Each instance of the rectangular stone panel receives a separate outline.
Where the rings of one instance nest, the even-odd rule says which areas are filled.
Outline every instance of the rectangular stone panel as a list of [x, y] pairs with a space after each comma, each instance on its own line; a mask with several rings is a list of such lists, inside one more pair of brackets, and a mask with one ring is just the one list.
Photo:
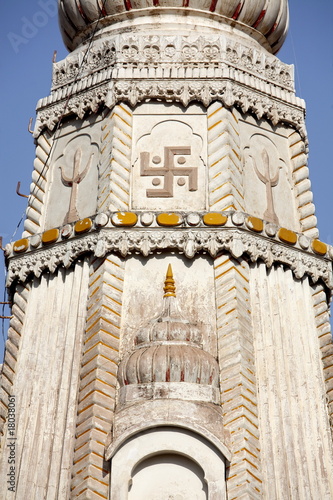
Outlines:
[[207, 203], [206, 187], [207, 183], [207, 121], [206, 114], [200, 105], [191, 105], [185, 110], [181, 105], [160, 103], [148, 103], [137, 107], [133, 116], [132, 179], [132, 209], [141, 210], [205, 210]]

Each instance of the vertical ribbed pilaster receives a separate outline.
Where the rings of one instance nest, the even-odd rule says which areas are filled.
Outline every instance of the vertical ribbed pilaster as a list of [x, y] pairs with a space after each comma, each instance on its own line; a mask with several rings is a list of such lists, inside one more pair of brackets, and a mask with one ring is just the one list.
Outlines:
[[240, 147], [239, 146], [239, 130], [238, 121], [233, 111], [226, 108], [219, 102], [215, 102], [207, 109], [208, 123], [208, 146], [209, 188], [209, 204], [210, 210], [215, 210], [220, 211], [232, 209], [237, 210], [244, 210], [244, 202]]
[[224, 422], [225, 427], [230, 431], [233, 457], [227, 475], [227, 484], [228, 500], [244, 498], [253, 499], [261, 499], [261, 476], [257, 402], [256, 377], [255, 373], [250, 304], [249, 299], [249, 270], [246, 261], [239, 262], [226, 255], [221, 255], [214, 260], [216, 297], [218, 350], [220, 372], [221, 394]]
[[333, 437], [333, 345], [331, 329], [329, 318], [329, 311], [326, 294], [322, 285], [318, 284], [312, 287], [313, 291], [313, 296], [315, 315], [315, 319], [321, 352], [327, 396], [327, 400], [331, 430]]
[[303, 233], [312, 238], [318, 237], [317, 220], [315, 216], [315, 207], [312, 201], [313, 199], [313, 195], [311, 189], [311, 183], [309, 179], [309, 170], [307, 166], [307, 158], [304, 141], [296, 130], [289, 137], [290, 155], [293, 167], [293, 177], [295, 185], [298, 205], [298, 211], [300, 218], [300, 226]]
[[124, 262], [115, 255], [110, 255], [104, 259], [96, 259], [91, 264], [87, 313], [87, 318], [83, 356], [81, 366], [75, 446], [74, 463], [72, 474], [71, 499], [78, 499], [108, 498], [109, 484], [109, 463], [104, 462], [104, 451], [107, 436], [111, 429], [115, 402], [116, 381], [119, 358], [119, 347], [120, 327], [124, 273]]
[[[250, 276], [251, 304], [255, 344], [259, 418], [264, 497], [270, 500], [307, 499], [331, 500], [333, 493], [333, 477], [332, 442], [327, 415], [326, 390], [323, 378], [321, 357], [318, 348], [318, 338], [311, 289], [308, 278], [296, 280], [291, 271], [280, 266], [268, 270], [262, 262], [252, 266]], [[321, 305], [319, 301], [317, 315], [318, 325]]]
[[132, 132], [132, 111], [127, 105], [123, 103], [114, 107], [110, 114], [104, 121], [102, 127], [101, 154], [101, 175], [99, 183], [98, 208], [98, 212], [113, 211], [126, 211], [129, 207], [130, 181], [130, 171]]
[[43, 211], [44, 196], [45, 196], [47, 180], [47, 176], [49, 169], [48, 159], [52, 145], [49, 133], [45, 133], [40, 135], [37, 140], [36, 157], [34, 163], [34, 169], [32, 175], [32, 182], [30, 186], [30, 195], [26, 212], [26, 219], [24, 223], [24, 227], [23, 238], [33, 234], [41, 232], [40, 224]]
[[18, 285], [13, 299], [12, 312], [12, 316], [8, 333], [8, 338], [6, 342], [6, 348], [0, 381], [0, 439], [4, 432], [4, 428], [8, 412], [8, 396], [12, 395], [12, 389], [15, 375], [17, 358], [19, 353], [22, 331], [27, 304], [28, 296], [30, 289], [30, 284]]
[[[17, 326], [22, 325], [19, 355], [17, 359], [12, 393], [15, 399], [15, 459], [16, 493], [1, 490], [2, 499], [19, 500], [27, 498], [53, 500], [69, 497], [70, 485], [70, 472], [73, 459], [73, 446], [80, 360], [85, 319], [86, 299], [88, 284], [88, 264], [84, 260], [68, 270], [60, 269], [52, 275], [46, 274], [34, 279], [31, 283], [23, 324], [21, 316]], [[0, 476], [4, 478], [9, 471], [7, 460], [8, 455], [5, 451], [2, 457]], [[23, 303], [19, 307], [21, 315]], [[22, 299], [26, 301], [25, 295]]]

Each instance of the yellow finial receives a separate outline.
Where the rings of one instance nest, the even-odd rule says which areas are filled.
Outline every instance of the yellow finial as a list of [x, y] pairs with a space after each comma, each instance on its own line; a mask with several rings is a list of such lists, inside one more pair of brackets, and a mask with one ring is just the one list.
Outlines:
[[171, 264], [169, 264], [166, 275], [164, 290], [164, 297], [176, 297], [176, 291], [175, 282], [173, 278], [173, 273], [172, 269]]

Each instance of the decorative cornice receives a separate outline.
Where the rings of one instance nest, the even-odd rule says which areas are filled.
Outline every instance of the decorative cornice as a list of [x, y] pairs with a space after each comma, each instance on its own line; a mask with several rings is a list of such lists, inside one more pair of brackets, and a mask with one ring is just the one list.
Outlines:
[[265, 116], [275, 125], [279, 123], [289, 123], [297, 129], [302, 137], [306, 139], [306, 132], [304, 118], [304, 109], [300, 104], [285, 102], [277, 97], [273, 97], [262, 91], [231, 80], [227, 77], [214, 78], [190, 79], [139, 79], [135, 78], [121, 79], [113, 79], [109, 82], [75, 94], [67, 101], [63, 99], [54, 103], [39, 104], [35, 130], [36, 138], [45, 126], [52, 131], [61, 117], [73, 114], [81, 118], [88, 112], [96, 112], [101, 105], [105, 105], [111, 109], [118, 103], [125, 101], [133, 106], [148, 99], [162, 99], [168, 102], [179, 102], [186, 106], [192, 101], [201, 102], [205, 107], [217, 100], [222, 102], [227, 107], [238, 106], [244, 113], [251, 110], [259, 120]]
[[199, 37], [177, 35], [151, 36], [119, 35], [95, 44], [85, 59], [83, 50], [76, 55], [71, 54], [65, 60], [54, 64], [52, 92], [50, 96], [40, 100], [37, 106], [38, 111], [35, 132], [36, 138], [45, 127], [51, 130], [55, 127], [61, 117], [73, 114], [82, 118], [86, 112], [96, 112], [99, 106], [104, 105], [110, 108], [124, 100], [133, 106], [147, 99], [160, 99], [170, 102], [179, 102], [186, 106], [192, 101], [198, 101], [207, 106], [215, 100], [220, 100], [226, 106], [239, 106], [243, 112], [252, 111], [258, 119], [265, 116], [275, 125], [280, 122], [290, 123], [306, 138], [306, 132], [304, 122], [304, 101], [296, 97], [294, 92], [292, 67], [284, 64], [276, 58], [259, 50], [219, 36]]
[[41, 131], [45, 128], [47, 128], [52, 131], [60, 119], [65, 116], [73, 114], [82, 119], [86, 113], [92, 113], [97, 112], [99, 106], [105, 103], [108, 93], [108, 84], [104, 82], [104, 84], [93, 87], [80, 92], [74, 93], [68, 101], [65, 99], [61, 99], [54, 104], [49, 104], [47, 98], [40, 101], [37, 108], [38, 111], [34, 133], [34, 137], [38, 137]]
[[329, 259], [333, 259], [333, 247], [329, 246], [315, 238], [309, 238], [302, 233], [298, 233], [276, 225], [272, 223], [239, 211], [227, 210], [229, 211], [189, 212], [170, 212], [166, 213], [160, 212], [115, 212], [99, 213], [92, 217], [66, 224], [61, 227], [48, 230], [40, 234], [35, 234], [5, 246], [5, 256], [10, 259], [21, 254], [35, 251], [65, 240], [74, 240], [79, 235], [93, 232], [97, 229], [106, 228], [110, 229], [129, 228], [137, 229], [148, 228], [152, 229], [173, 228], [183, 229], [190, 228], [202, 229], [215, 228], [237, 228], [253, 232], [261, 236], [277, 242], [282, 242], [315, 255]]
[[260, 89], [233, 80], [222, 72], [220, 76], [198, 78], [174, 79], [139, 80], [127, 79], [117, 80], [111, 83], [108, 104], [110, 106], [114, 105], [113, 99], [117, 102], [121, 100], [128, 100], [132, 106], [148, 98], [164, 98], [168, 100], [178, 101], [186, 106], [193, 100], [201, 102], [206, 106], [216, 100], [220, 100], [228, 107], [235, 105], [239, 106], [243, 112], [252, 110], [259, 119], [266, 115], [274, 125], [281, 121], [290, 122], [300, 129], [304, 126], [304, 110], [297, 102], [286, 102]]
[[196, 68], [202, 69], [210, 63], [210, 69], [226, 66], [258, 78], [294, 94], [293, 73], [293, 66], [281, 62], [278, 58], [252, 46], [248, 46], [223, 35], [203, 35], [198, 36], [174, 35], [168, 34], [147, 36], [132, 33], [115, 36], [109, 36], [107, 40], [95, 41], [89, 52], [85, 53], [86, 47], [58, 62], [53, 64], [52, 93], [63, 87], [73, 83], [77, 78], [78, 71], [82, 79], [90, 77], [94, 74], [115, 67], [123, 70], [133, 68], [153, 70], [158, 65], [168, 71], [179, 69], [183, 72]]
[[199, 252], [209, 253], [213, 258], [222, 251], [226, 251], [236, 258], [247, 256], [252, 263], [261, 260], [269, 267], [276, 263], [284, 264], [291, 269], [296, 278], [300, 279], [307, 274], [314, 283], [321, 279], [329, 288], [333, 288], [332, 269], [332, 261], [273, 240], [258, 234], [242, 229], [227, 227], [217, 229], [203, 228], [155, 229], [117, 229], [105, 228], [71, 240], [60, 242], [51, 247], [34, 251], [24, 255], [15, 256], [9, 259], [7, 282], [8, 287], [16, 280], [24, 282], [32, 274], [38, 278], [44, 271], [54, 273], [59, 266], [68, 268], [83, 255], [89, 253], [101, 258], [111, 252], [119, 253], [124, 257], [132, 253], [140, 253], [145, 256], [163, 251], [174, 250], [184, 253], [187, 258], [192, 258]]

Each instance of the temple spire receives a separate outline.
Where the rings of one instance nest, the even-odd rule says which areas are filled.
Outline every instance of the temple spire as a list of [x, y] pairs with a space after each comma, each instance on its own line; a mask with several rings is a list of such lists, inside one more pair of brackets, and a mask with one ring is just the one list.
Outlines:
[[176, 297], [176, 293], [175, 281], [173, 277], [173, 273], [171, 264], [169, 264], [167, 270], [166, 277], [164, 285], [164, 298], [169, 297]]

